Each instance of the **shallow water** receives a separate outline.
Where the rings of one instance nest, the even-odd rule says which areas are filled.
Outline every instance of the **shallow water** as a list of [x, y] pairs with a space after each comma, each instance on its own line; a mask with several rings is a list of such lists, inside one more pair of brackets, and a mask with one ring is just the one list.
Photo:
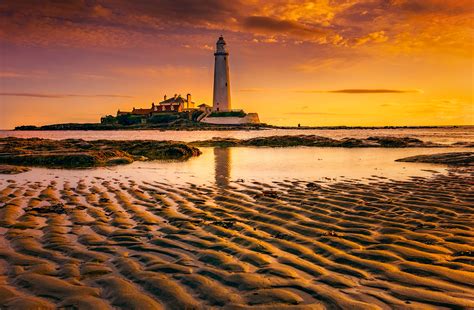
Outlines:
[[80, 138], [86, 140], [108, 139], [121, 140], [146, 139], [159, 140], [169, 140], [189, 142], [191, 141], [212, 139], [214, 137], [243, 139], [279, 135], [296, 135], [303, 134], [310, 135], [315, 135], [339, 139], [347, 137], [356, 138], [366, 138], [372, 136], [412, 137], [427, 141], [448, 144], [461, 141], [465, 141], [474, 142], [474, 126], [463, 126], [459, 127], [447, 127], [411, 129], [413, 128], [399, 129], [340, 129], [336, 130], [324, 129], [313, 129], [303, 130], [293, 129], [289, 130], [283, 129], [274, 129], [239, 131], [169, 131], [147, 130], [105, 131], [16, 131], [0, 130], [0, 138], [10, 136], [26, 138], [33, 137], [55, 139]]
[[228, 148], [208, 148], [201, 148], [203, 155], [184, 161], [163, 161], [135, 162], [129, 165], [93, 169], [73, 170], [34, 168], [29, 172], [7, 177], [12, 179], [34, 181], [50, 180], [55, 177], [71, 180], [77, 180], [92, 177], [130, 179], [137, 181], [151, 181], [168, 182], [172, 184], [180, 184], [189, 183], [205, 185], [215, 183], [220, 186], [225, 186], [227, 182], [236, 180], [266, 182], [276, 182], [286, 180], [299, 180], [333, 182], [348, 179], [355, 179], [366, 182], [379, 178], [386, 178], [396, 180], [404, 180], [414, 177], [430, 176], [434, 173], [443, 173], [447, 171], [446, 166], [420, 163], [409, 163], [395, 162], [396, 159], [414, 155], [473, 150], [465, 148], [419, 148], [399, 149], [377, 148], [322, 148], [316, 147], [268, 148], [242, 147]]

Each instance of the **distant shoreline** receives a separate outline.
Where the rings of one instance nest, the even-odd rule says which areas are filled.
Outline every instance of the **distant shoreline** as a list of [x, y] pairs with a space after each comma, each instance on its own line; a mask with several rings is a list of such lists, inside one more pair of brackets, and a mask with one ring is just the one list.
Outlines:
[[280, 126], [264, 124], [234, 125], [216, 125], [208, 124], [178, 125], [155, 126], [145, 125], [113, 125], [93, 123], [67, 123], [65, 124], [56, 124], [39, 126], [29, 125], [17, 126], [13, 129], [2, 129], [6, 131], [93, 131], [116, 131], [139, 130], [172, 131], [213, 131], [211, 130], [234, 131], [263, 130], [268, 129], [299, 130], [313, 130], [317, 129], [322, 130], [365, 130], [388, 129], [423, 129], [446, 128], [457, 128], [474, 127], [474, 125], [460, 125], [430, 126], [342, 126]]

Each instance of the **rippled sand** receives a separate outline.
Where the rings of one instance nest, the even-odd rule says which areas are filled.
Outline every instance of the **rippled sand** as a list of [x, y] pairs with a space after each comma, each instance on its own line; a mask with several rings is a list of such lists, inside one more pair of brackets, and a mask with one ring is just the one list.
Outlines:
[[429, 178], [413, 178], [408, 181], [394, 181], [378, 178], [367, 184], [349, 180], [331, 184], [289, 180], [268, 184], [222, 180], [208, 187], [115, 179], [85, 178], [79, 182], [55, 181], [22, 183], [0, 179], [0, 308], [43, 309], [72, 306], [87, 309], [104, 309], [116, 307], [130, 309], [207, 309], [213, 307], [271, 309], [309, 309], [342, 308], [347, 309], [474, 308], [474, 169], [456, 169], [447, 174], [436, 174]]

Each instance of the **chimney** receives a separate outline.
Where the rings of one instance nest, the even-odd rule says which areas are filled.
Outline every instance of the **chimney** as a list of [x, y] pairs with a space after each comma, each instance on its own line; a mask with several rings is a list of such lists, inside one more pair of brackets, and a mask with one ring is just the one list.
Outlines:
[[167, 95], [165, 93], [164, 97], [164, 101], [167, 100]]
[[174, 99], [178, 98], [177, 97], [177, 94], [174, 94]]
[[187, 96], [187, 108], [189, 109], [191, 105], [191, 94], [188, 93]]

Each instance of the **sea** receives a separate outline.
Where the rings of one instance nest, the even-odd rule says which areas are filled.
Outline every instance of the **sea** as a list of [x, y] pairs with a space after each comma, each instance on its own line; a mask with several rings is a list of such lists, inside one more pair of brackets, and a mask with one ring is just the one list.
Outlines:
[[407, 180], [417, 177], [427, 177], [439, 173], [448, 173], [448, 168], [444, 165], [396, 162], [396, 159], [416, 155], [463, 151], [474, 151], [474, 148], [447, 146], [459, 142], [474, 142], [474, 126], [455, 127], [375, 129], [270, 129], [239, 131], [161, 131], [155, 130], [97, 131], [0, 131], [0, 138], [7, 137], [62, 139], [73, 139], [95, 140], [100, 139], [123, 140], [144, 139], [181, 141], [186, 142], [211, 139], [215, 137], [243, 139], [279, 135], [315, 135], [339, 139], [347, 137], [356, 138], [366, 138], [372, 136], [411, 137], [447, 145], [439, 148], [339, 148], [305, 147], [274, 148], [266, 147], [239, 147], [225, 148], [199, 147], [203, 154], [184, 161], [162, 160], [134, 163], [121, 166], [71, 170], [59, 169], [34, 168], [29, 172], [7, 177], [20, 181], [42, 181], [58, 178], [70, 180], [89, 178], [113, 178], [174, 183], [206, 184], [213, 183], [222, 184], [228, 182], [260, 182], [267, 183], [292, 180], [299, 180], [323, 182], [358, 181], [366, 183], [384, 180]]

